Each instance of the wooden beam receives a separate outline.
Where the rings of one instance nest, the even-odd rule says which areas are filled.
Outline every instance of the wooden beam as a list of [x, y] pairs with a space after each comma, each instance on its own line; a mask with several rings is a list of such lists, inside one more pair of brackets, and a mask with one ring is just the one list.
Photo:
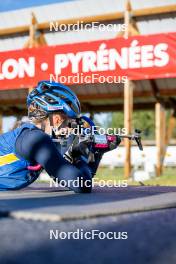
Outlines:
[[[99, 112], [109, 112], [120, 111], [124, 111], [124, 105], [122, 104], [109, 104], [95, 105], [83, 103], [81, 104], [82, 108], [82, 110], [86, 110], [82, 107], [85, 105], [89, 105], [90, 106], [86, 109], [90, 111], [92, 108], [92, 111]], [[155, 107], [156, 102], [143, 102], [139, 103], [133, 103], [133, 108], [135, 111], [140, 110], [153, 110]], [[169, 109], [169, 106], [168, 107]]]
[[165, 131], [165, 110], [161, 103], [157, 102], [155, 108], [155, 115], [156, 133], [156, 145], [157, 153], [156, 170], [156, 175], [159, 176], [162, 174], [163, 166], [163, 157], [164, 149]]
[[[85, 102], [92, 100], [90, 101], [99, 101], [99, 100], [121, 98], [122, 100], [124, 95], [123, 91], [119, 91], [121, 92], [110, 93], [100, 94], [88, 94], [82, 95], [77, 94], [80, 101]], [[14, 105], [25, 105], [26, 101], [26, 97], [22, 98], [16, 99], [0, 99], [0, 101], [1, 105], [5, 106]], [[134, 88], [134, 98], [152, 98], [153, 96], [153, 95], [152, 91], [136, 91]], [[172, 89], [168, 90], [169, 89], [163, 90], [164, 89], [160, 90], [160, 96], [170, 97], [171, 96], [176, 96], [176, 89]], [[152, 107], [154, 104], [155, 103], [152, 103]], [[167, 107], [169, 107], [168, 105]], [[26, 95], [27, 97], [27, 94]]]
[[160, 91], [155, 80], [153, 78], [150, 82], [153, 94], [155, 98], [158, 103], [156, 106], [156, 121], [155, 119], [156, 127], [156, 137], [157, 155], [156, 174], [158, 176], [160, 176], [162, 174], [163, 170], [164, 159], [166, 151], [166, 147], [167, 145], [165, 137], [166, 137], [166, 116], [165, 114], [166, 100], [161, 96]]
[[167, 148], [170, 142], [172, 137], [173, 131], [176, 125], [176, 114], [175, 110], [173, 110], [170, 117], [169, 118], [168, 126], [165, 134], [164, 145], [163, 155], [162, 160], [162, 164], [164, 161], [165, 156], [167, 149]]
[[129, 25], [127, 25], [128, 29], [128, 36], [127, 34], [128, 38], [130, 36], [138, 35], [140, 34], [139, 29], [137, 25], [136, 21], [134, 17], [132, 17], [132, 7], [130, 1], [131, 0], [128, 0], [129, 3], [127, 9], [128, 7], [129, 14], [130, 12], [129, 21]]
[[[89, 103], [86, 103], [82, 102], [81, 105], [82, 111], [85, 112], [90, 112], [90, 111], [99, 113], [100, 112], [110, 112], [123, 111], [124, 109], [124, 108], [123, 104], [116, 104], [118, 103], [113, 104], [109, 104], [93, 105]], [[21, 116], [27, 115], [27, 113], [26, 104], [24, 103], [19, 106], [22, 108], [15, 107], [15, 101], [9, 105], [3, 108], [2, 105], [4, 105], [4, 102], [0, 107], [0, 111], [3, 115], [8, 116], [19, 114], [23, 115]], [[153, 110], [155, 107], [156, 102], [142, 102], [140, 103], [135, 103], [133, 104], [133, 108], [135, 111], [146, 110]], [[168, 104], [168, 108], [170, 107]]]
[[[124, 15], [124, 12], [114, 12], [112, 13], [99, 15], [83, 17], [68, 19], [53, 21], [55, 23], [68, 25], [69, 24], [74, 24], [78, 22], [79, 21], [83, 21], [83, 23], [89, 23], [95, 21], [103, 22], [104, 21], [111, 21], [116, 20], [123, 19]], [[136, 9], [131, 11], [131, 16], [135, 18], [161, 14], [164, 14], [176, 12], [176, 4], [172, 4], [174, 5], [168, 5], [164, 6], [147, 8], [141, 9]], [[14, 27], [2, 29], [0, 31], [0, 36], [10, 35], [14, 34], [18, 34], [27, 33], [29, 29], [29, 25], [23, 25], [25, 26]], [[49, 30], [50, 26], [50, 22], [45, 22], [43, 23], [39, 23], [38, 26], [38, 30]]]
[[[124, 87], [124, 127], [125, 127], [128, 134], [130, 134], [132, 129], [132, 121], [133, 103], [133, 88], [129, 80], [127, 82]], [[131, 141], [127, 139], [126, 138], [124, 142], [125, 144], [126, 152], [125, 165], [125, 169], [124, 174], [125, 172], [125, 178], [129, 178], [131, 175]]]
[[33, 12], [31, 14], [31, 23], [29, 29], [29, 48], [37, 47], [38, 45], [36, 37], [37, 24], [37, 20]]
[[[123, 98], [123, 91], [119, 91], [121, 92], [110, 93], [100, 94], [94, 94], [80, 95], [78, 94], [79, 99], [83, 101], [93, 100], [94, 101], [105, 99], [108, 99]], [[134, 89], [133, 93], [135, 98], [152, 98], [154, 97], [152, 91], [137, 91]], [[165, 90], [161, 90], [160, 92], [160, 96], [165, 97], [176, 96], [176, 89], [167, 90], [169, 89]]]
[[[108, 14], [83, 17], [73, 18], [69, 19], [65, 19], [53, 21], [49, 21], [41, 23], [38, 24], [38, 30], [49, 30], [50, 28], [50, 22], [52, 22], [55, 24], [59, 24], [57, 25], [63, 24], [67, 25], [71, 24], [75, 24], [80, 21], [85, 24], [88, 23], [90, 23], [96, 21], [100, 22], [105, 21], [110, 21], [123, 18], [123, 12], [116, 12]], [[24, 25], [24, 26], [15, 27], [3, 29], [0, 30], [0, 36], [15, 34], [23, 33], [27, 33], [29, 29], [29, 27], [28, 25]]]
[[[90, 100], [95, 101], [104, 99], [108, 99], [123, 98], [124, 93], [122, 91], [113, 93], [93, 94], [84, 94], [86, 95], [81, 94], [77, 94], [77, 95], [81, 101], [86, 101]], [[145, 98], [154, 97], [153, 92], [149, 90], [150, 91], [135, 90], [134, 88], [134, 97], [137, 98]], [[26, 99], [26, 97], [25, 97], [21, 99], [0, 99], [0, 102], [7, 105], [15, 103], [16, 104], [24, 104]], [[172, 96], [176, 96], [176, 88], [174, 89], [167, 89], [169, 88], [160, 90], [160, 96], [170, 97]], [[0, 89], [0, 93], [1, 95], [1, 91]], [[9, 89], [8, 91], [10, 91]], [[73, 90], [74, 92], [74, 89]], [[27, 94], [26, 95], [27, 97]]]
[[26, 48], [30, 48], [42, 46], [47, 44], [46, 40], [43, 33], [36, 34], [36, 33], [38, 29], [38, 22], [36, 17], [34, 13], [32, 11], [31, 16], [31, 22], [29, 28], [28, 27], [29, 33], [29, 38], [25, 44], [24, 47]]
[[[116, 104], [108, 104], [94, 105], [82, 102], [81, 103], [81, 107], [83, 112], [90, 111], [92, 110], [94, 112], [111, 112], [120, 111], [124, 111], [124, 108], [123, 103], [119, 104], [115, 103]], [[12, 115], [14, 111], [15, 112], [19, 113], [23, 112], [27, 113], [26, 106], [25, 104], [21, 105], [20, 104], [21, 108], [16, 107], [12, 107], [13, 104], [10, 105], [5, 107], [6, 108], [0, 107], [0, 111], [5, 115]], [[153, 110], [155, 107], [155, 102], [142, 102], [140, 103], [135, 103], [133, 104], [133, 108], [135, 111], [146, 110]], [[169, 107], [170, 106], [166, 107], [169, 108]], [[13, 109], [15, 108], [16, 110]]]
[[0, 100], [0, 108], [5, 108], [11, 106], [18, 106], [20, 105], [22, 107], [26, 105], [26, 98], [20, 98], [18, 99], [6, 99], [8, 100], [4, 99]]
[[[114, 99], [116, 98], [121, 99], [119, 98], [123, 99], [124, 93], [124, 91], [120, 91], [120, 92], [111, 93], [99, 94], [89, 94], [81, 95], [77, 94], [77, 95], [79, 99], [79, 100], [84, 101], [89, 101], [89, 100], [93, 101], [97, 101], [107, 99]], [[150, 91], [134, 91], [134, 96], [135, 98], [139, 97], [143, 98], [141, 97], [150, 97], [152, 96], [152, 92]]]
[[176, 117], [175, 115], [171, 115], [169, 119], [168, 126], [166, 133], [165, 140], [165, 144], [167, 147], [172, 137], [173, 132], [174, 128], [176, 125]]
[[[132, 82], [128, 80], [127, 80], [124, 85], [124, 127], [125, 127], [128, 134], [130, 134], [132, 129], [132, 123], [133, 103], [133, 89]], [[131, 175], [131, 141], [127, 139], [125, 139], [124, 141], [125, 151], [126, 149], [125, 158], [124, 177], [128, 179]], [[125, 11], [124, 16], [124, 22], [126, 26], [124, 34], [124, 36], [127, 40], [130, 34], [130, 30], [131, 8], [131, 4], [129, 0], [127, 0], [126, 3]]]
[[168, 5], [155, 7], [151, 7], [140, 9], [132, 10], [131, 15], [134, 17], [140, 17], [155, 15], [170, 13], [176, 12], [176, 4], [172, 4], [174, 5]]
[[27, 109], [25, 108], [21, 109], [23, 108], [11, 107], [9, 107], [9, 108], [5, 110], [1, 108], [0, 109], [0, 110], [4, 116], [16, 116], [20, 115], [23, 116], [27, 115]]
[[[38, 27], [38, 22], [36, 17], [34, 13], [32, 11], [31, 16], [31, 22], [29, 28], [29, 38], [26, 43], [25, 42], [24, 48], [30, 48], [43, 46], [47, 44], [46, 40], [43, 33], [41, 35], [40, 31], [39, 34], [36, 34]], [[28, 90], [29, 94], [33, 89], [34, 87], [30, 86]]]

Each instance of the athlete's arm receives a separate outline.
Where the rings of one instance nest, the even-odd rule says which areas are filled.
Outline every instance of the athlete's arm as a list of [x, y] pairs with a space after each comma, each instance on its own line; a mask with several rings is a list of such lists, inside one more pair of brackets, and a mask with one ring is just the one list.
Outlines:
[[[76, 192], [91, 192], [91, 187], [86, 187], [86, 184], [81, 185], [81, 179], [82, 177], [84, 184], [86, 180], [91, 181], [91, 173], [87, 170], [79, 168], [79, 169], [67, 162], [58, 151], [55, 145], [52, 141], [50, 137], [41, 130], [37, 129], [24, 129], [18, 137], [16, 143], [16, 153], [23, 158], [24, 158], [32, 163], [39, 163], [46, 171], [49, 175], [55, 177], [53, 178], [58, 178], [59, 181], [64, 180], [70, 184], [69, 187]], [[78, 177], [80, 180], [80, 187], [74, 187], [74, 182]]]

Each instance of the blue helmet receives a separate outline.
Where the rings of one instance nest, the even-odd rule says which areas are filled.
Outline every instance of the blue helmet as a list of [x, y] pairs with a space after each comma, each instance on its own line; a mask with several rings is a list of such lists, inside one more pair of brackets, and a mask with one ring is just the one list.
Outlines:
[[29, 94], [27, 98], [27, 106], [30, 107], [33, 103], [33, 105], [44, 113], [49, 114], [51, 113], [60, 111], [64, 113], [69, 117], [71, 118], [75, 118], [79, 115], [81, 110], [80, 107], [80, 103], [77, 97], [73, 91], [69, 88], [59, 83], [47, 81], [42, 81], [40, 82], [39, 82], [37, 87], [30, 93]]

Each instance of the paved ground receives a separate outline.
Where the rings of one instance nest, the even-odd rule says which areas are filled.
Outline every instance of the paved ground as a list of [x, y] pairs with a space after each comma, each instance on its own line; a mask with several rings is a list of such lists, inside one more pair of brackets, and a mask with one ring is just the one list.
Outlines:
[[[18, 192], [6, 192], [0, 193], [0, 263], [28, 263], [32, 264], [39, 263], [96, 263], [137, 263], [176, 264], [176, 220], [176, 187], [147, 187], [143, 186], [139, 187], [117, 188], [95, 188], [92, 194], [79, 195], [66, 191], [53, 188], [49, 188], [45, 185], [33, 185], [32, 187]], [[60, 239], [56, 239], [50, 240], [50, 230], [57, 231], [77, 231], [78, 229], [84, 232], [93, 230], [98, 230], [106, 232], [127, 232], [129, 239], [103, 240], [98, 239], [92, 240], [79, 239], [79, 240], [68, 239], [64, 240]]]

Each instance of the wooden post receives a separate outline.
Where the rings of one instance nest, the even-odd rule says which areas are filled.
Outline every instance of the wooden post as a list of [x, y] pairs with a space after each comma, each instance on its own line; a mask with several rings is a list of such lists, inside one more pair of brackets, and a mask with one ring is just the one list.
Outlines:
[[170, 117], [169, 119], [168, 126], [165, 137], [165, 144], [166, 148], [169, 143], [173, 133], [174, 128], [176, 124], [176, 121], [175, 110]]
[[159, 176], [162, 174], [163, 166], [163, 157], [165, 146], [165, 110], [161, 103], [157, 102], [155, 106], [155, 114], [156, 132], [156, 143], [157, 153], [156, 170], [156, 175]]
[[[47, 44], [47, 43], [43, 34], [43, 33], [38, 32], [40, 33], [36, 36], [36, 32], [38, 27], [38, 22], [36, 17], [34, 13], [32, 11], [31, 16], [31, 22], [29, 28], [29, 38], [27, 42], [25, 43], [24, 48], [30, 48], [42, 46]], [[29, 87], [29, 94], [33, 89], [33, 87]]]
[[[33, 12], [31, 15], [31, 22], [29, 30], [29, 43], [28, 47], [31, 48], [32, 48], [37, 46], [36, 39], [35, 34], [36, 36], [37, 22], [36, 18]], [[33, 89], [34, 88], [30, 86], [28, 92], [29, 90], [29, 94]]]
[[[128, 134], [130, 134], [132, 129], [131, 130], [132, 125], [132, 121], [133, 103], [133, 88], [130, 82], [131, 81], [127, 81], [124, 86], [124, 126], [126, 129]], [[124, 140], [126, 152], [125, 163], [125, 169], [124, 174], [125, 172], [125, 178], [129, 178], [131, 174], [131, 141], [127, 139]]]
[[[124, 127], [126, 128], [127, 132], [127, 133], [131, 133], [132, 120], [133, 104], [133, 86], [132, 86], [130, 81], [128, 79], [127, 81], [124, 85]], [[131, 174], [131, 142], [127, 139], [124, 140], [125, 150], [126, 148], [125, 167], [124, 174], [125, 178], [129, 178]], [[125, 32], [124, 37], [127, 38], [129, 37], [129, 33], [130, 17], [131, 6], [129, 1], [126, 2], [125, 19], [126, 28]]]
[[165, 133], [164, 146], [162, 161], [163, 164], [164, 160], [167, 149], [168, 146], [173, 133], [174, 128], [176, 124], [176, 114], [174, 109], [169, 119], [168, 126]]
[[162, 151], [161, 156], [162, 154], [161, 159], [161, 175], [163, 172], [163, 167], [165, 152], [166, 144], [165, 146], [166, 132], [166, 111], [164, 106], [162, 106], [161, 115], [161, 136], [162, 144], [161, 142]]
[[32, 16], [31, 18], [31, 22], [29, 32], [29, 48], [35, 47], [36, 45], [36, 37], [35, 37], [37, 26], [37, 21], [33, 12], [31, 15]]
[[130, 23], [130, 19], [131, 5], [129, 0], [126, 1], [125, 11], [124, 18], [125, 28], [124, 37], [127, 38], [129, 37]]

